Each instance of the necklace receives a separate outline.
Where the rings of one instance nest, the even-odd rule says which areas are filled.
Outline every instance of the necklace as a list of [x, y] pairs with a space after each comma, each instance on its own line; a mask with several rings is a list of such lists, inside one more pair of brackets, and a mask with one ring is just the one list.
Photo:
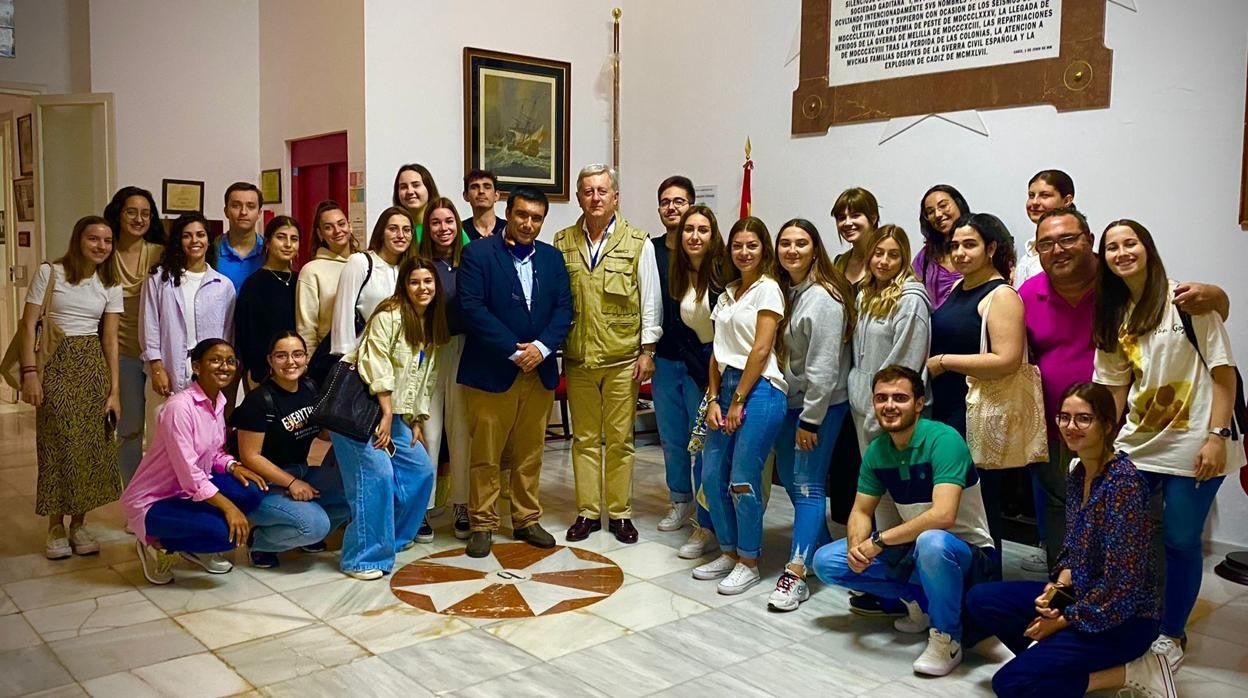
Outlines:
[[289, 286], [291, 282], [292, 272], [285, 272], [286, 276], [284, 279], [278, 271], [272, 269], [268, 269], [273, 276], [278, 280], [285, 286]]

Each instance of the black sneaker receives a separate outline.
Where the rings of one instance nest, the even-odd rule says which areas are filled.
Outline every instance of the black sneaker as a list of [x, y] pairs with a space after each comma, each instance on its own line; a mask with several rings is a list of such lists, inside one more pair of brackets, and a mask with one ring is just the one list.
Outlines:
[[903, 617], [908, 615], [906, 607], [899, 599], [887, 599], [868, 593], [857, 594], [851, 593], [850, 602], [851, 612], [857, 615], [871, 617]]
[[429, 543], [433, 542], [435, 535], [434, 530], [426, 517], [422, 522], [422, 523], [414, 540], [418, 543]]
[[319, 553], [327, 550], [327, 545], [324, 540], [318, 542], [300, 547], [300, 550], [306, 553]]
[[455, 537], [460, 540], [467, 540], [471, 534], [470, 523], [466, 505], [462, 504], [453, 504], [453, 527]]
[[265, 569], [274, 568], [280, 566], [280, 561], [276, 553], [271, 552], [253, 551], [250, 551], [250, 562], [253, 567]]

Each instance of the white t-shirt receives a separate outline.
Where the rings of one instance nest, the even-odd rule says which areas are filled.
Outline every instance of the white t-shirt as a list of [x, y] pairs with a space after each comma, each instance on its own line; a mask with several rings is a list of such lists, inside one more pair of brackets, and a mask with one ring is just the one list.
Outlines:
[[195, 297], [197, 292], [202, 285], [206, 272], [192, 272], [188, 270], [184, 270], [179, 287], [183, 296], [184, 306], [184, 316], [186, 320], [186, 336], [188, 348], [194, 348], [198, 342], [196, 323], [195, 304]]
[[680, 313], [682, 322], [694, 331], [701, 342], [705, 344], [712, 341], [714, 334], [714, 325], [711, 318], [710, 291], [705, 292], [701, 300], [696, 300], [696, 288], [691, 286], [680, 301]]
[[[754, 342], [759, 311], [771, 311], [784, 318], [785, 304], [783, 293], [775, 279], [763, 277], [738, 295], [740, 281], [730, 283], [720, 298], [711, 314], [714, 326], [713, 353], [722, 373], [724, 368], [730, 366], [740, 370], [744, 369]], [[769, 354], [761, 376], [783, 393], [787, 393], [787, 386], [779, 366], [774, 349]]]
[[[1118, 435], [1116, 447], [1127, 452], [1138, 470], [1193, 477], [1196, 457], [1207, 438], [1210, 424], [1213, 381], [1210, 374], [1185, 335], [1179, 313], [1172, 303], [1167, 303], [1166, 313], [1157, 329], [1140, 338], [1124, 337], [1113, 354], [1097, 350], [1095, 358], [1095, 382], [1109, 386], [1130, 386], [1127, 402], [1126, 424]], [[1192, 317], [1196, 337], [1209, 367], [1234, 366], [1229, 337], [1220, 317], [1215, 312]], [[1245, 456], [1242, 441], [1227, 441], [1227, 473], [1244, 465]], [[1170, 296], [1176, 284], [1171, 281]]]
[[48, 315], [66, 336], [86, 336], [98, 334], [100, 321], [104, 313], [124, 313], [123, 288], [119, 285], [106, 289], [96, 273], [73, 286], [66, 282], [63, 266], [58, 263], [52, 265], [41, 264], [28, 288], [26, 303], [42, 306], [49, 277], [49, 270], [53, 270], [56, 276]]

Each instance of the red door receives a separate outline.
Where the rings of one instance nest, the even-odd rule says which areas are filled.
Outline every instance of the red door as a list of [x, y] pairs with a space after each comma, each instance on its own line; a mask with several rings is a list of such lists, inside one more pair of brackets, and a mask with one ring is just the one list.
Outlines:
[[313, 229], [313, 217], [319, 202], [328, 199], [336, 200], [346, 212], [348, 206], [347, 165], [347, 133], [341, 132], [316, 137], [291, 141], [291, 213], [300, 224], [303, 234], [301, 239], [299, 260], [300, 266], [313, 257], [316, 244], [316, 233]]

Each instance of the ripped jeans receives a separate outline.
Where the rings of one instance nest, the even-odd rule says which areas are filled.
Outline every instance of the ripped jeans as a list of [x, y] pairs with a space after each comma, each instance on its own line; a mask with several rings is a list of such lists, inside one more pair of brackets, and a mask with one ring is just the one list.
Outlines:
[[[786, 395], [760, 376], [751, 389], [744, 406], [744, 416], [740, 428], [731, 435], [726, 435], [722, 429], [709, 431], [703, 456], [703, 485], [718, 542], [724, 552], [738, 552], [740, 557], [756, 560], [761, 552], [763, 507], [761, 496], [763, 467], [785, 417], [787, 402]], [[725, 418], [742, 373], [738, 368], [726, 367], [722, 376], [718, 401], [722, 413]]]
[[775, 442], [776, 456], [776, 468], [793, 504], [794, 516], [790, 562], [809, 569], [815, 550], [831, 542], [831, 536], [827, 528], [825, 492], [831, 457], [849, 408], [848, 401], [829, 406], [817, 433], [817, 444], [809, 452], [796, 449], [796, 437], [799, 426], [800, 407], [788, 410]]

